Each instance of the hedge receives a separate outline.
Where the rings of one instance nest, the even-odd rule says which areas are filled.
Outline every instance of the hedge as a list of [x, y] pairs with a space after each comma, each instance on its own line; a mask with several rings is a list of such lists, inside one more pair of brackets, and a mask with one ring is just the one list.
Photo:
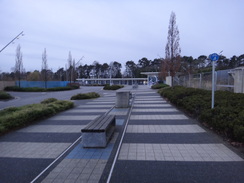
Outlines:
[[77, 100], [88, 99], [97, 98], [101, 96], [97, 93], [95, 92], [90, 92], [88, 93], [82, 93], [75, 95], [71, 97], [71, 100]]
[[60, 100], [48, 99], [39, 104], [33, 104], [20, 107], [11, 107], [0, 111], [0, 134], [2, 134], [14, 129], [22, 127], [32, 123], [37, 120], [43, 119], [54, 115], [59, 112], [72, 108], [74, 106], [73, 102]]
[[215, 105], [214, 109], [211, 109], [211, 91], [201, 89], [187, 88], [180, 86], [176, 86], [174, 87], [164, 88], [159, 90], [160, 95], [166, 98], [171, 102], [177, 106], [185, 110], [189, 114], [199, 119], [199, 121], [207, 125], [226, 137], [239, 142], [244, 142], [244, 94], [233, 93], [226, 91], [215, 91]]
[[3, 91], [0, 91], [0, 100], [8, 100], [13, 98], [11, 95]]
[[153, 89], [159, 89], [167, 87], [169, 87], [169, 85], [161, 83], [153, 85], [150, 87]]
[[106, 90], [115, 90], [125, 87], [122, 85], [110, 85], [112, 86], [108, 85], [105, 85], [103, 89]]

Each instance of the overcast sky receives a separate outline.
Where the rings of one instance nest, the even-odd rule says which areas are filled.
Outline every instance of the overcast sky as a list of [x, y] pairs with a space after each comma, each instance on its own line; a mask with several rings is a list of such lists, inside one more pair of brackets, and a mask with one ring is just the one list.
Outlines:
[[82, 65], [87, 64], [92, 64], [95, 60], [102, 64], [106, 62], [117, 61], [123, 64], [123, 68], [126, 61], [133, 60], [136, 64], [140, 58], [145, 57], [152, 60], [161, 57], [165, 57], [165, 49], [169, 20], [171, 12], [174, 11], [176, 15], [176, 21], [180, 34], [181, 56], [192, 56], [196, 58], [201, 55], [208, 55], [214, 52], [219, 52], [223, 50], [222, 54], [229, 58], [234, 55], [238, 56], [244, 53], [244, 0], [0, 0], [0, 50], [18, 34], [24, 30], [24, 35], [10, 45], [0, 53], [0, 72], [10, 72], [15, 64], [16, 45], [20, 44], [23, 55], [23, 64], [26, 71], [41, 70], [43, 49], [46, 48], [47, 53], [48, 65], [54, 72], [59, 68], [66, 67], [69, 51], [71, 51], [72, 57], [77, 61], [84, 56], [81, 62]]

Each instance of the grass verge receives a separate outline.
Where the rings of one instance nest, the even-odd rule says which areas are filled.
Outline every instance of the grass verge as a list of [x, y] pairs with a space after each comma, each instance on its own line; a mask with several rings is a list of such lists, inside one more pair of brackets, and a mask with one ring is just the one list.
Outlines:
[[26, 126], [38, 120], [47, 118], [56, 114], [59, 112], [72, 108], [74, 106], [73, 102], [52, 99], [48, 99], [41, 102], [43, 103], [37, 104], [33, 104], [20, 107], [11, 107], [0, 111], [0, 135], [14, 129]]

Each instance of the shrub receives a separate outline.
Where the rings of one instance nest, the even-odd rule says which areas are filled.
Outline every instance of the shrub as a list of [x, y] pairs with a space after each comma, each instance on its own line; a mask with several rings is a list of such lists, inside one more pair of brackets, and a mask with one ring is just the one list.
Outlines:
[[55, 102], [54, 102], [48, 105], [51, 106], [56, 105], [58, 110], [55, 112], [59, 111], [63, 111], [71, 108], [74, 107], [74, 103], [70, 101], [65, 101], [59, 100]]
[[75, 95], [71, 97], [71, 100], [77, 100], [88, 99], [97, 98], [101, 96], [97, 93], [95, 92], [91, 92], [89, 93], [82, 93]]
[[71, 90], [74, 88], [67, 86], [65, 87], [59, 87], [51, 88], [47, 88], [46, 91], [64, 91]]
[[12, 91], [27, 92], [45, 92], [46, 90], [47, 89], [37, 87], [33, 87], [23, 88], [16, 86], [13, 86], [9, 87], [4, 87], [6, 88], [3, 90], [7, 91]]
[[5, 92], [1, 91], [0, 92], [0, 100], [6, 100], [14, 98], [9, 94]]
[[203, 95], [197, 94], [190, 97], [185, 97], [181, 99], [177, 102], [178, 105], [186, 110], [192, 115], [196, 117], [200, 115], [202, 111], [206, 109], [207, 108], [211, 108], [211, 98], [202, 96]]
[[3, 89], [6, 91], [23, 91], [23, 88], [21, 88], [17, 86], [8, 86]]
[[95, 84], [89, 84], [86, 86], [106, 86], [103, 84], [93, 83]]
[[78, 83], [68, 83], [67, 86], [72, 88], [75, 89], [79, 89], [80, 88], [80, 84]]
[[21, 109], [18, 107], [10, 107], [3, 110], [0, 110], [0, 117], [5, 115], [9, 113], [15, 112]]
[[244, 110], [240, 111], [237, 115], [237, 116], [232, 123], [233, 127], [232, 125], [233, 129], [233, 133], [234, 139], [238, 139], [239, 141], [244, 143]]
[[73, 102], [67, 101], [56, 100], [51, 99], [46, 104], [46, 102], [39, 104], [33, 104], [20, 107], [13, 107], [5, 109], [1, 111], [0, 112], [0, 134], [16, 128], [22, 127], [34, 122], [34, 121], [46, 118], [64, 110], [66, 110], [73, 107], [74, 106]]
[[169, 87], [169, 85], [161, 83], [160, 84], [156, 84], [151, 86], [152, 89], [159, 89], [167, 87]]
[[187, 88], [180, 86], [175, 86], [161, 89], [157, 92], [162, 96], [165, 97], [171, 102], [181, 108], [182, 108], [199, 119], [201, 123], [203, 122], [225, 136], [232, 139], [237, 141], [244, 142], [244, 94], [233, 93], [226, 91], [215, 91], [215, 105], [214, 109], [211, 109], [211, 91], [203, 90], [201, 89]]
[[103, 89], [106, 90], [115, 90], [125, 87], [122, 85], [110, 85], [112, 86], [108, 85], [105, 85]]
[[51, 103], [57, 101], [57, 99], [55, 98], [49, 98], [44, 100], [40, 103], [42, 104], [46, 104]]

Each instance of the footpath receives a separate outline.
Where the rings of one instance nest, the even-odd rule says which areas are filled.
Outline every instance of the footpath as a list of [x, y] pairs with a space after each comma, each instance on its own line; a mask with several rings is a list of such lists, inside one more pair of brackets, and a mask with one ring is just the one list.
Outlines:
[[[123, 90], [131, 90], [134, 96], [131, 108], [119, 109], [113, 108], [115, 101], [115, 92], [105, 92], [103, 97], [93, 100], [88, 100], [75, 108], [67, 111], [48, 119], [6, 135], [0, 138], [0, 183], [17, 182], [42, 182], [46, 183], [63, 182], [88, 182], [92, 183], [103, 182], [109, 182], [113, 183], [122, 182], [164, 182], [169, 183], [174, 182], [227, 183], [241, 183], [244, 179], [244, 161], [240, 154], [226, 144], [217, 136], [200, 126], [195, 120], [191, 119], [160, 97], [155, 91], [150, 89], [145, 86], [139, 86], [137, 90], [127, 87]], [[93, 148], [82, 148], [80, 133], [81, 128], [99, 115], [106, 113], [116, 115], [116, 129], [112, 139], [106, 148], [97, 149]]]

